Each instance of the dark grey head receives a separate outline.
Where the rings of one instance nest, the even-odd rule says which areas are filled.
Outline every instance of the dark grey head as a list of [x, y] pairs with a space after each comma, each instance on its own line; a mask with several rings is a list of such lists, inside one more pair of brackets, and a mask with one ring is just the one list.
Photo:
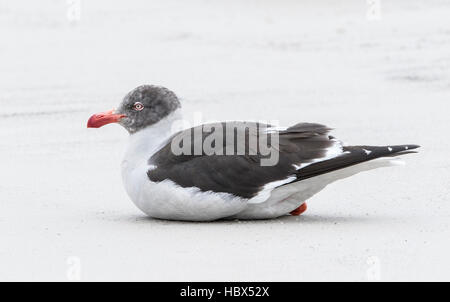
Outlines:
[[122, 114], [126, 117], [121, 118], [119, 122], [121, 125], [131, 133], [134, 133], [156, 123], [169, 115], [177, 109], [181, 107], [180, 103], [175, 93], [164, 87], [151, 85], [143, 85], [134, 89], [125, 96], [122, 102], [115, 112], [117, 114]]

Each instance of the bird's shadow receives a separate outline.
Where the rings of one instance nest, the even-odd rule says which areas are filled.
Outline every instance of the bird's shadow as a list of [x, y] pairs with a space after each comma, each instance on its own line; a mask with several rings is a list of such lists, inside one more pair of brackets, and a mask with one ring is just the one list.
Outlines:
[[311, 225], [325, 225], [370, 223], [375, 221], [379, 222], [388, 219], [385, 217], [364, 215], [362, 216], [346, 216], [330, 215], [305, 214], [298, 216], [290, 216], [288, 215], [273, 219], [247, 220], [220, 220], [205, 222], [186, 221], [168, 220], [153, 218], [146, 216], [130, 216], [121, 218], [124, 220], [131, 223], [138, 223], [162, 225], [194, 225], [199, 226], [203, 225], [207, 226], [216, 225], [225, 225], [229, 226], [234, 225], [255, 225], [288, 224]]

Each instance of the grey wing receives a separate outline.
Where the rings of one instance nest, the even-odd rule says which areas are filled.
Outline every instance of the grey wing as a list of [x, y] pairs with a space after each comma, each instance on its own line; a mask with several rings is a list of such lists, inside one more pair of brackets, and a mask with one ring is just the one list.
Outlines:
[[[290, 180], [296, 177], [297, 170], [303, 166], [329, 157], [333, 150], [338, 153], [342, 152], [342, 148], [338, 142], [328, 135], [330, 128], [319, 124], [302, 123], [283, 130], [279, 130], [267, 124], [239, 122], [228, 122], [203, 125], [185, 130], [176, 134], [157, 152], [149, 159], [149, 163], [155, 167], [147, 172], [149, 179], [156, 182], [168, 179], [173, 181], [182, 187], [195, 187], [203, 191], [223, 192], [246, 198], [251, 198], [255, 196], [263, 189], [266, 184], [277, 181]], [[195, 149], [199, 144], [203, 146], [211, 145], [216, 152], [212, 154], [207, 152], [202, 148]], [[263, 161], [275, 157], [271, 165], [264, 165]], [[185, 141], [189, 138], [192, 143], [188, 146]], [[259, 147], [265, 144], [268, 149]], [[234, 134], [232, 140], [230, 130]], [[226, 152], [233, 149], [234, 153]], [[179, 153], [183, 149], [185, 153]]]

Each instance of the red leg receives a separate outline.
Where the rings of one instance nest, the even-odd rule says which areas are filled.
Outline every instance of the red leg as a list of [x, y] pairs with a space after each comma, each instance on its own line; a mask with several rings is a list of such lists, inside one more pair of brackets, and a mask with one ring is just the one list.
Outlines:
[[301, 205], [301, 206], [294, 210], [289, 213], [294, 216], [298, 216], [305, 212], [307, 210], [307, 206], [306, 202]]

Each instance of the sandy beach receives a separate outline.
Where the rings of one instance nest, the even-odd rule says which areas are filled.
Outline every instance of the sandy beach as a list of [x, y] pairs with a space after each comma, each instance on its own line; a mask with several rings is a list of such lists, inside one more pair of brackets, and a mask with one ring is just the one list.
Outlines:
[[[399, 281], [450, 280], [450, 142], [449, 138], [450, 59], [450, 1], [382, 1], [376, 16], [370, 15], [367, 1], [249, 1], [155, 1], [131, 0], [119, 3], [104, 0], [74, 1], [0, 1], [0, 155], [1, 159], [0, 209], [0, 281]], [[419, 153], [405, 156], [406, 166], [370, 171], [335, 183], [308, 201], [309, 210], [300, 217], [288, 216], [276, 220], [197, 223], [166, 221], [148, 218], [135, 207], [123, 190], [120, 165], [128, 135], [120, 126], [112, 125], [96, 130], [85, 128], [90, 114], [116, 107], [128, 91], [141, 84], [156, 84], [168, 87], [180, 96], [188, 121], [200, 116], [204, 120], [274, 120], [285, 126], [301, 122], [319, 122], [334, 128], [333, 135], [350, 144], [382, 145], [412, 143], [422, 145]]]

